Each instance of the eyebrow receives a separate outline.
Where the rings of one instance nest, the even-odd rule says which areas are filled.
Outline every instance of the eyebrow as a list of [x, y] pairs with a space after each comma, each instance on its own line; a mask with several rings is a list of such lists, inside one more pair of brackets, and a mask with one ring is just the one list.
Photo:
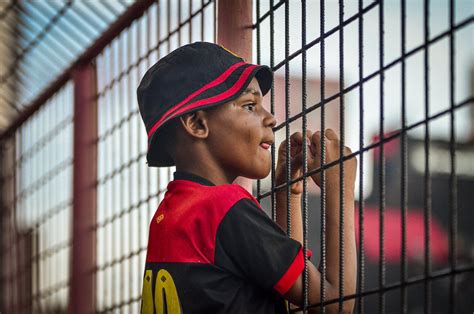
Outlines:
[[247, 88], [242, 94], [242, 95], [250, 93], [256, 96], [258, 96], [262, 97], [261, 93], [255, 89], [253, 88]]

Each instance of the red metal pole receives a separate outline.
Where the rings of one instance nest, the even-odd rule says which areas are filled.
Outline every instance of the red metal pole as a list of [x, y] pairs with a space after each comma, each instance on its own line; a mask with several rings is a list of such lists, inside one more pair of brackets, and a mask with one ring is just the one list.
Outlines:
[[248, 62], [252, 62], [252, 0], [217, 0], [217, 43], [227, 48], [241, 56]]
[[[252, 62], [252, 0], [217, 0], [217, 43], [234, 52], [243, 58], [248, 62]], [[233, 182], [239, 184], [252, 193], [252, 180], [244, 177], [239, 177]]]
[[74, 141], [73, 150], [74, 154], [73, 173], [73, 214], [71, 278], [69, 313], [95, 313], [96, 295], [95, 291], [96, 245], [96, 212], [97, 148], [98, 125], [97, 120], [97, 98], [96, 68], [91, 64], [80, 65], [73, 74], [74, 86]]

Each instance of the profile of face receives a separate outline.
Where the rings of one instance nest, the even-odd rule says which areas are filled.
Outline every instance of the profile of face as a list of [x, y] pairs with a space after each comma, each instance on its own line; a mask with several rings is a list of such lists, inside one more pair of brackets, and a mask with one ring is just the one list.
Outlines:
[[271, 158], [270, 147], [274, 140], [273, 128], [276, 124], [276, 120], [274, 116], [263, 107], [263, 97], [257, 80], [254, 77], [245, 91], [236, 99], [223, 105], [217, 107], [209, 112], [208, 126], [209, 132], [207, 140], [208, 146], [219, 165], [226, 171], [236, 176], [241, 176], [253, 179], [260, 179], [265, 177], [270, 173], [271, 167]]

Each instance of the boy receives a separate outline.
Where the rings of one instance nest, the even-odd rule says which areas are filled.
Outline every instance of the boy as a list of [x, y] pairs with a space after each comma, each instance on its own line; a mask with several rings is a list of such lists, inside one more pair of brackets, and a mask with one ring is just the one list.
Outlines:
[[[199, 42], [179, 48], [160, 60], [146, 72], [137, 90], [140, 112], [148, 132], [149, 144], [147, 159], [149, 166], [177, 166], [173, 181], [168, 184], [167, 191], [151, 222], [142, 295], [142, 313], [287, 313], [286, 300], [297, 305], [302, 305], [302, 273], [304, 266], [302, 247], [301, 199], [302, 181], [291, 186], [292, 225], [292, 239], [286, 235], [286, 191], [277, 192], [277, 225], [264, 212], [255, 198], [242, 187], [232, 182], [239, 176], [255, 179], [267, 177], [271, 169], [271, 155], [268, 149], [274, 142], [273, 128], [277, 121], [262, 105], [262, 97], [271, 89], [272, 73], [268, 67], [250, 64], [224, 48], [210, 43]], [[327, 196], [327, 277], [324, 281], [327, 300], [338, 297], [339, 287], [339, 167], [332, 167], [326, 171]], [[356, 258], [353, 218], [354, 188], [356, 161], [354, 157], [345, 163], [344, 295], [355, 294]], [[320, 133], [308, 131], [304, 138], [299, 131], [291, 136], [292, 148], [290, 152], [294, 178], [301, 176], [302, 145], [308, 145], [308, 169], [319, 167]], [[308, 259], [309, 303], [319, 303], [320, 273]], [[326, 162], [339, 159], [339, 141], [333, 130], [326, 130]], [[277, 185], [285, 181], [286, 145], [281, 143], [276, 171]], [[344, 302], [344, 311], [352, 312], [353, 300]], [[338, 303], [327, 306], [327, 310], [338, 310]], [[319, 175], [315, 173], [311, 178], [319, 185]]]

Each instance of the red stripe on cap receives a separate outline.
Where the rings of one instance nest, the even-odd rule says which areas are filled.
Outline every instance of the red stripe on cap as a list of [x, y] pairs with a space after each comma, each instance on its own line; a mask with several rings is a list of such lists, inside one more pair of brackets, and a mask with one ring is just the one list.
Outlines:
[[[300, 275], [304, 268], [304, 259], [303, 252], [302, 248], [301, 248], [290, 266], [285, 273], [280, 279], [273, 287], [278, 293], [283, 296], [290, 289], [297, 279], [299, 275]], [[308, 248], [307, 253], [308, 258], [313, 254]]]
[[257, 65], [251, 65], [243, 71], [240, 77], [234, 85], [223, 93], [204, 99], [197, 101], [182, 107], [178, 110], [169, 116], [165, 119], [156, 124], [154, 127], [158, 128], [162, 124], [168, 120], [186, 111], [209, 104], [221, 101], [229, 97], [239, 90], [243, 85], [249, 76], [253, 69], [257, 68]]
[[238, 68], [242, 66], [247, 63], [242, 61], [235, 64], [230, 67], [217, 78], [211, 82], [205, 85], [188, 96], [182, 101], [168, 110], [153, 126], [148, 133], [149, 138], [164, 121], [168, 115], [172, 114], [173, 110], [176, 110], [176, 108], [186, 103], [193, 98], [204, 92], [206, 90], [220, 84], [228, 78], [231, 74], [233, 72]]

